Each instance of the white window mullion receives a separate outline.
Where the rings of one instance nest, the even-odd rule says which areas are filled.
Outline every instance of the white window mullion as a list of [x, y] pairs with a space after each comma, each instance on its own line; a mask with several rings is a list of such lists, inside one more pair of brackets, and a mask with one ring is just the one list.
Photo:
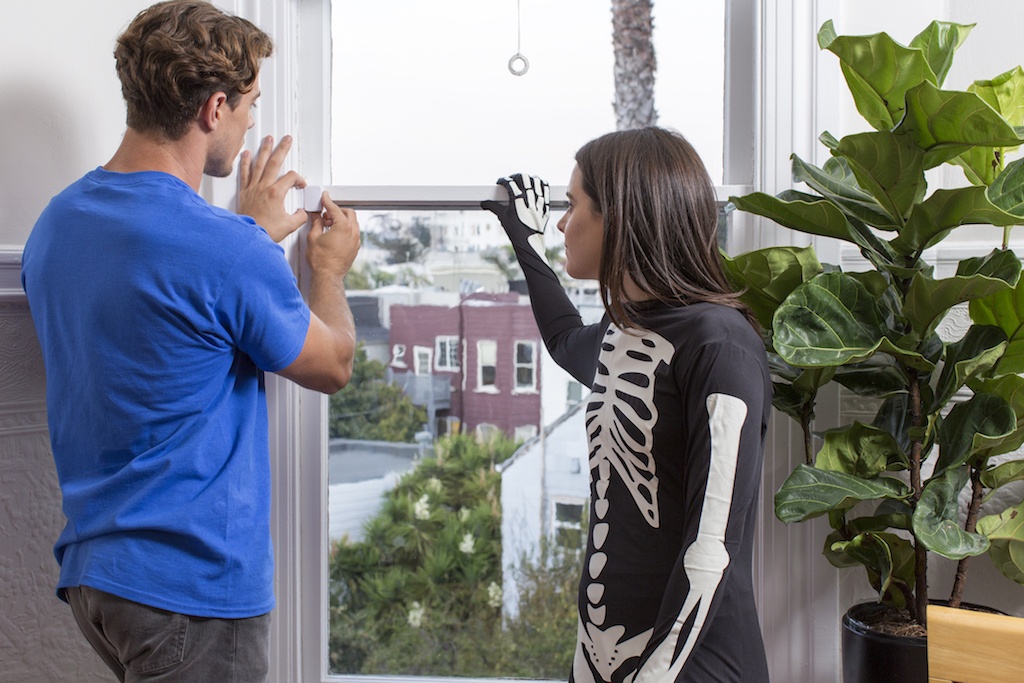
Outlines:
[[[275, 375], [267, 375], [268, 405], [273, 479], [271, 524], [275, 547], [275, 589], [277, 604], [272, 622], [270, 680], [303, 683], [327, 680], [327, 592], [325, 539], [327, 518], [326, 455], [326, 399], [321, 394], [303, 389]], [[272, 36], [275, 54], [262, 65], [260, 83], [261, 97], [254, 128], [247, 133], [246, 148], [254, 150], [264, 136], [292, 135], [295, 142], [284, 166], [324, 183], [329, 177], [330, 104], [330, 26], [331, 4], [322, 0], [216, 0], [217, 6], [248, 19]], [[227, 178], [203, 180], [202, 195], [214, 204], [232, 208], [237, 197], [237, 174]], [[282, 243], [303, 288], [308, 285], [299, 235], [294, 235]], [[301, 192], [286, 199], [286, 208], [293, 210], [301, 206]]]

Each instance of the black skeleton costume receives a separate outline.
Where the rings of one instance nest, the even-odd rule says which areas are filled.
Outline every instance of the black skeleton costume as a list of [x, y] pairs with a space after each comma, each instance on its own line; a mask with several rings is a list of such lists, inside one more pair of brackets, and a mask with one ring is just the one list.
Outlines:
[[579, 589], [578, 641], [570, 679], [573, 683], [766, 682], [768, 674], [754, 600], [751, 567], [764, 437], [771, 405], [771, 386], [763, 344], [740, 311], [706, 302], [677, 307], [649, 301], [636, 307], [643, 329], [623, 331], [605, 317], [597, 325], [585, 325], [544, 257], [539, 237], [547, 220], [547, 184], [539, 179], [515, 175], [499, 181], [509, 192], [511, 203], [484, 202], [502, 221], [526, 277], [533, 309], [544, 340], [555, 361], [593, 391], [585, 412], [590, 451], [591, 515], [587, 552]]

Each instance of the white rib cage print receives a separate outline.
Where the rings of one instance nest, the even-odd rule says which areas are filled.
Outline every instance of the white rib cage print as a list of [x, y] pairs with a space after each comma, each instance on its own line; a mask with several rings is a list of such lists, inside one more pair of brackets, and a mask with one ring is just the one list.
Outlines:
[[655, 371], [660, 364], [671, 362], [674, 346], [661, 336], [649, 331], [640, 336], [625, 333], [612, 325], [605, 335], [586, 418], [590, 449], [589, 463], [595, 492], [591, 533], [595, 551], [585, 569], [587, 608], [579, 623], [579, 642], [583, 652], [577, 652], [573, 676], [577, 683], [596, 681], [585, 661], [591, 663], [605, 682], [626, 662], [641, 655], [653, 632], [649, 630], [624, 640], [625, 627], [614, 624], [606, 625], [605, 586], [600, 577], [608, 558], [602, 550], [612, 530], [605, 519], [609, 504], [606, 497], [613, 469], [625, 484], [643, 519], [653, 528], [659, 528], [658, 479], [652, 452], [653, 429], [658, 419], [658, 412], [653, 399]]

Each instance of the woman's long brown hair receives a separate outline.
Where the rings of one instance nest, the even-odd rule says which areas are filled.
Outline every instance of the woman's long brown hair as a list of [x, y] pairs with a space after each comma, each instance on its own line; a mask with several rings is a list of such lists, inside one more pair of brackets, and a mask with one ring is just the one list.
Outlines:
[[615, 324], [623, 328], [638, 327], [637, 316], [625, 297], [626, 275], [651, 298], [673, 306], [708, 301], [740, 310], [757, 330], [757, 321], [725, 278], [718, 247], [718, 211], [714, 186], [699, 155], [681, 135], [655, 126], [609, 133], [584, 145], [575, 155], [584, 190], [603, 217], [604, 232], [599, 281], [605, 307]]

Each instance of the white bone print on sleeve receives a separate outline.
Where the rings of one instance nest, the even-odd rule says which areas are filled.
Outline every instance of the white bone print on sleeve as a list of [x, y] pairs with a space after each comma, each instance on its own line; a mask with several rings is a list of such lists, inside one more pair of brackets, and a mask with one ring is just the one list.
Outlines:
[[[710, 464], [707, 483], [696, 540], [684, 553], [683, 563], [690, 585], [690, 590], [668, 636], [658, 646], [637, 674], [636, 683], [657, 683], [676, 680], [694, 647], [706, 620], [714, 596], [729, 563], [729, 556], [725, 546], [725, 534], [732, 503], [739, 448], [740, 435], [747, 413], [747, 405], [737, 397], [721, 394], [711, 394], [707, 398], [711, 443]], [[692, 624], [686, 632], [682, 630], [692, 617]], [[680, 638], [686, 638], [681, 647], [677, 644]]]

